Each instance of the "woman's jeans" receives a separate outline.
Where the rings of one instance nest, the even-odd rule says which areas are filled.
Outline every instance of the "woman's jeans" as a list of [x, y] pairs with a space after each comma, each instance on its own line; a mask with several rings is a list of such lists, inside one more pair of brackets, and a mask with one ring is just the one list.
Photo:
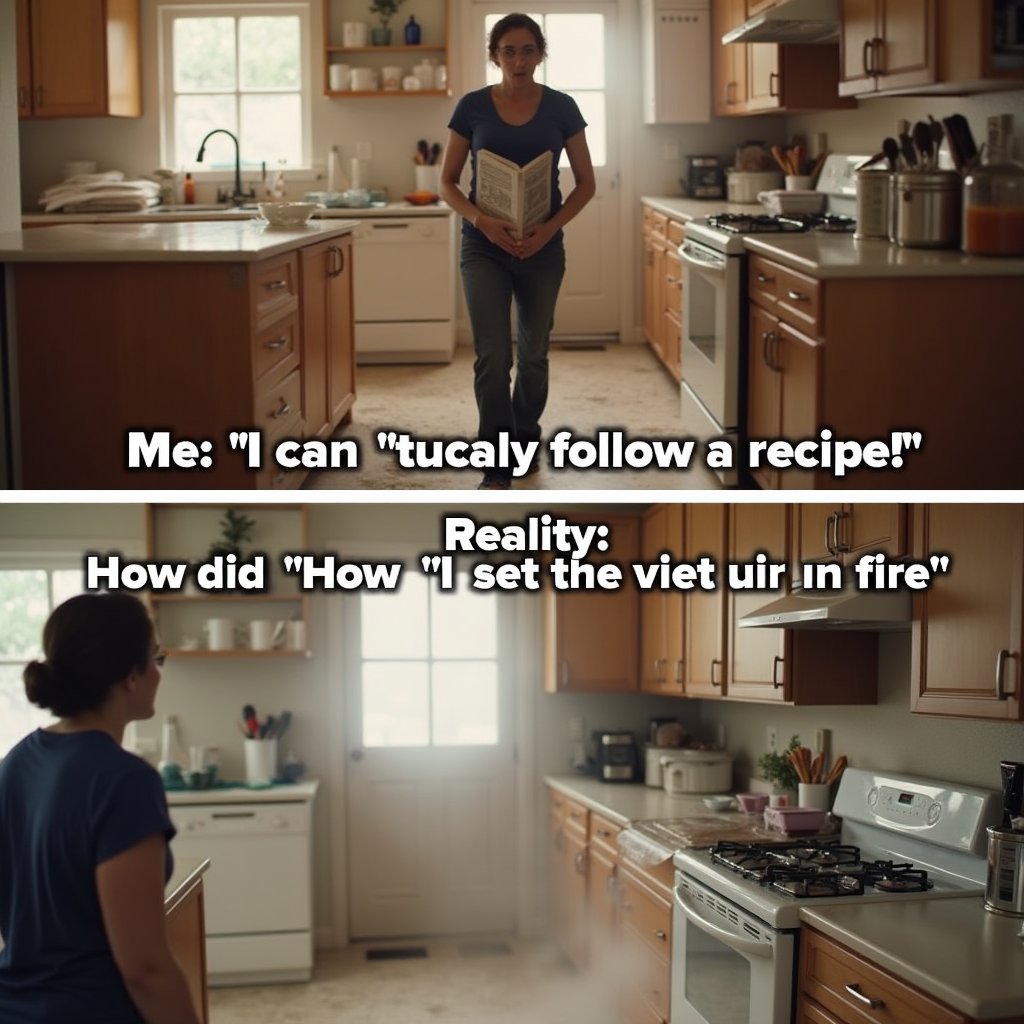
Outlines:
[[[518, 259], [488, 242], [465, 237], [462, 244], [461, 268], [465, 297], [474, 340], [474, 385], [479, 415], [479, 439], [494, 442], [500, 432], [507, 432], [514, 441], [536, 441], [541, 438], [540, 421], [548, 395], [548, 347], [558, 293], [565, 271], [565, 254], [562, 239], [554, 240], [529, 259]], [[513, 297], [517, 306], [516, 371], [514, 388], [509, 389], [512, 365], [511, 304]]]

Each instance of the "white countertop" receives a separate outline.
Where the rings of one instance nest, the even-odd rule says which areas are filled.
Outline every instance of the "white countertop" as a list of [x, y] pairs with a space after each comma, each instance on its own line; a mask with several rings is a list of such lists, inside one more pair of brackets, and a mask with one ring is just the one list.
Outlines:
[[985, 912], [982, 897], [971, 897], [801, 908], [800, 919], [881, 967], [921, 989], [960, 1012], [980, 1021], [1024, 1015], [1024, 939], [1017, 937], [1024, 920]]
[[965, 255], [957, 250], [918, 249], [904, 248], [882, 240], [856, 240], [850, 234], [809, 233], [803, 234], [746, 236], [745, 248], [820, 279], [902, 277], [1024, 277], [1024, 258], [997, 259]]
[[556, 776], [544, 778], [545, 783], [623, 827], [638, 821], [713, 815], [703, 803], [700, 795], [669, 795], [663, 789], [636, 783], [608, 783], [584, 776]]
[[[36, 227], [75, 223], [164, 223], [206, 221], [249, 221], [258, 218], [258, 211], [253, 209], [211, 209], [202, 207], [192, 210], [179, 209], [163, 211], [156, 209], [130, 213], [52, 213], [24, 212], [21, 218], [22, 224]], [[393, 217], [449, 216], [455, 213], [447, 204], [441, 202], [422, 206], [402, 201], [381, 207], [352, 208], [338, 207], [326, 208], [314, 213], [313, 219], [359, 219]]]
[[650, 196], [641, 196], [641, 202], [666, 215], [685, 221], [696, 218], [725, 212], [756, 215], [765, 213], [764, 207], [759, 202], [742, 204], [728, 202], [724, 199], [694, 199], [682, 197]]
[[314, 800], [319, 784], [318, 780], [313, 779], [291, 784], [283, 784], [262, 788], [249, 788], [243, 785], [201, 790], [172, 790], [166, 792], [167, 801], [170, 806], [222, 804], [308, 802]]
[[350, 233], [359, 224], [353, 218], [317, 221], [296, 229], [273, 228], [253, 220], [115, 223], [82, 223], [58, 225], [45, 230], [28, 230], [0, 233], [0, 262], [66, 263], [73, 262], [253, 262], [310, 244]]

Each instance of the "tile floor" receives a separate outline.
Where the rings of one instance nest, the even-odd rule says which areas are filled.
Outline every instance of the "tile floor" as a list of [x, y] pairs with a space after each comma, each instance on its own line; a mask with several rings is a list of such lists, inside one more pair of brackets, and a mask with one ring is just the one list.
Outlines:
[[509, 952], [488, 952], [466, 956], [455, 941], [426, 941], [427, 958], [366, 960], [365, 949], [387, 943], [357, 944], [335, 951], [318, 951], [313, 981], [299, 984], [210, 989], [210, 1024], [255, 1024], [266, 1020], [279, 1024], [466, 1024], [483, 1021], [493, 1024], [608, 1024], [621, 1020], [600, 985], [584, 980], [550, 944], [515, 940], [503, 941]]
[[[357, 398], [351, 421], [335, 436], [355, 439], [360, 447], [360, 469], [311, 473], [306, 489], [432, 489], [457, 490], [475, 489], [481, 476], [477, 469], [407, 470], [398, 467], [396, 455], [377, 446], [377, 432], [392, 430], [424, 439], [475, 438], [477, 415], [472, 384], [472, 351], [460, 345], [451, 364], [401, 365], [362, 365], [357, 368]], [[570, 429], [575, 439], [593, 439], [598, 431], [624, 430], [627, 439], [682, 439], [695, 431], [680, 418], [679, 388], [644, 344], [586, 347], [553, 347], [550, 356], [550, 397], [542, 425], [547, 439], [561, 429]], [[514, 482], [513, 490], [633, 490], [718, 489], [717, 480], [700, 464], [686, 470], [623, 469], [606, 471], [589, 469], [553, 470], [545, 459], [539, 474]]]

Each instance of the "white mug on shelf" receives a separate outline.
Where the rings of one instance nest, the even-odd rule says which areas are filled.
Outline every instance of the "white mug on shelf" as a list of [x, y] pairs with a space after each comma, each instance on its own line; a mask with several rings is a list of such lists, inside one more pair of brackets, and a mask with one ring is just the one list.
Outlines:
[[329, 86], [332, 91], [346, 91], [350, 89], [351, 70], [351, 66], [346, 64], [331, 64], [329, 68]]
[[354, 67], [351, 72], [351, 87], [353, 91], [372, 91], [378, 89], [377, 76], [375, 69], [367, 67]]
[[396, 91], [400, 89], [403, 76], [403, 69], [395, 66], [386, 66], [382, 68], [382, 87], [384, 91]]
[[264, 651], [273, 650], [274, 644], [275, 624], [269, 620], [252, 620], [249, 624], [249, 633], [250, 649], [254, 651]]
[[404, 91], [419, 91], [422, 87], [420, 80], [414, 75], [408, 75], [402, 78], [402, 87]]
[[342, 28], [343, 45], [347, 47], [362, 47], [367, 45], [368, 28], [366, 22], [344, 22]]
[[305, 621], [301, 620], [294, 620], [287, 623], [286, 636], [287, 649], [292, 650], [305, 650], [307, 645], [307, 634]]
[[211, 618], [206, 621], [204, 628], [207, 635], [207, 646], [210, 651], [223, 651], [235, 649], [236, 627], [234, 620], [226, 618]]

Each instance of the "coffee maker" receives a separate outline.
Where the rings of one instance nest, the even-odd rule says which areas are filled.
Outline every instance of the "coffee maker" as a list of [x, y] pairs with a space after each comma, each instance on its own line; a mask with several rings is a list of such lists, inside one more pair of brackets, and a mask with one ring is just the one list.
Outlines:
[[596, 749], [595, 762], [597, 779], [607, 782], [631, 782], [639, 779], [639, 772], [636, 742], [633, 733], [619, 730], [609, 731], [599, 730], [592, 733], [592, 738]]
[[1001, 761], [1000, 765], [1003, 803], [1003, 817], [1000, 825], [988, 828], [988, 870], [985, 899], [985, 908], [995, 913], [1011, 916], [1024, 917], [1024, 762]]

